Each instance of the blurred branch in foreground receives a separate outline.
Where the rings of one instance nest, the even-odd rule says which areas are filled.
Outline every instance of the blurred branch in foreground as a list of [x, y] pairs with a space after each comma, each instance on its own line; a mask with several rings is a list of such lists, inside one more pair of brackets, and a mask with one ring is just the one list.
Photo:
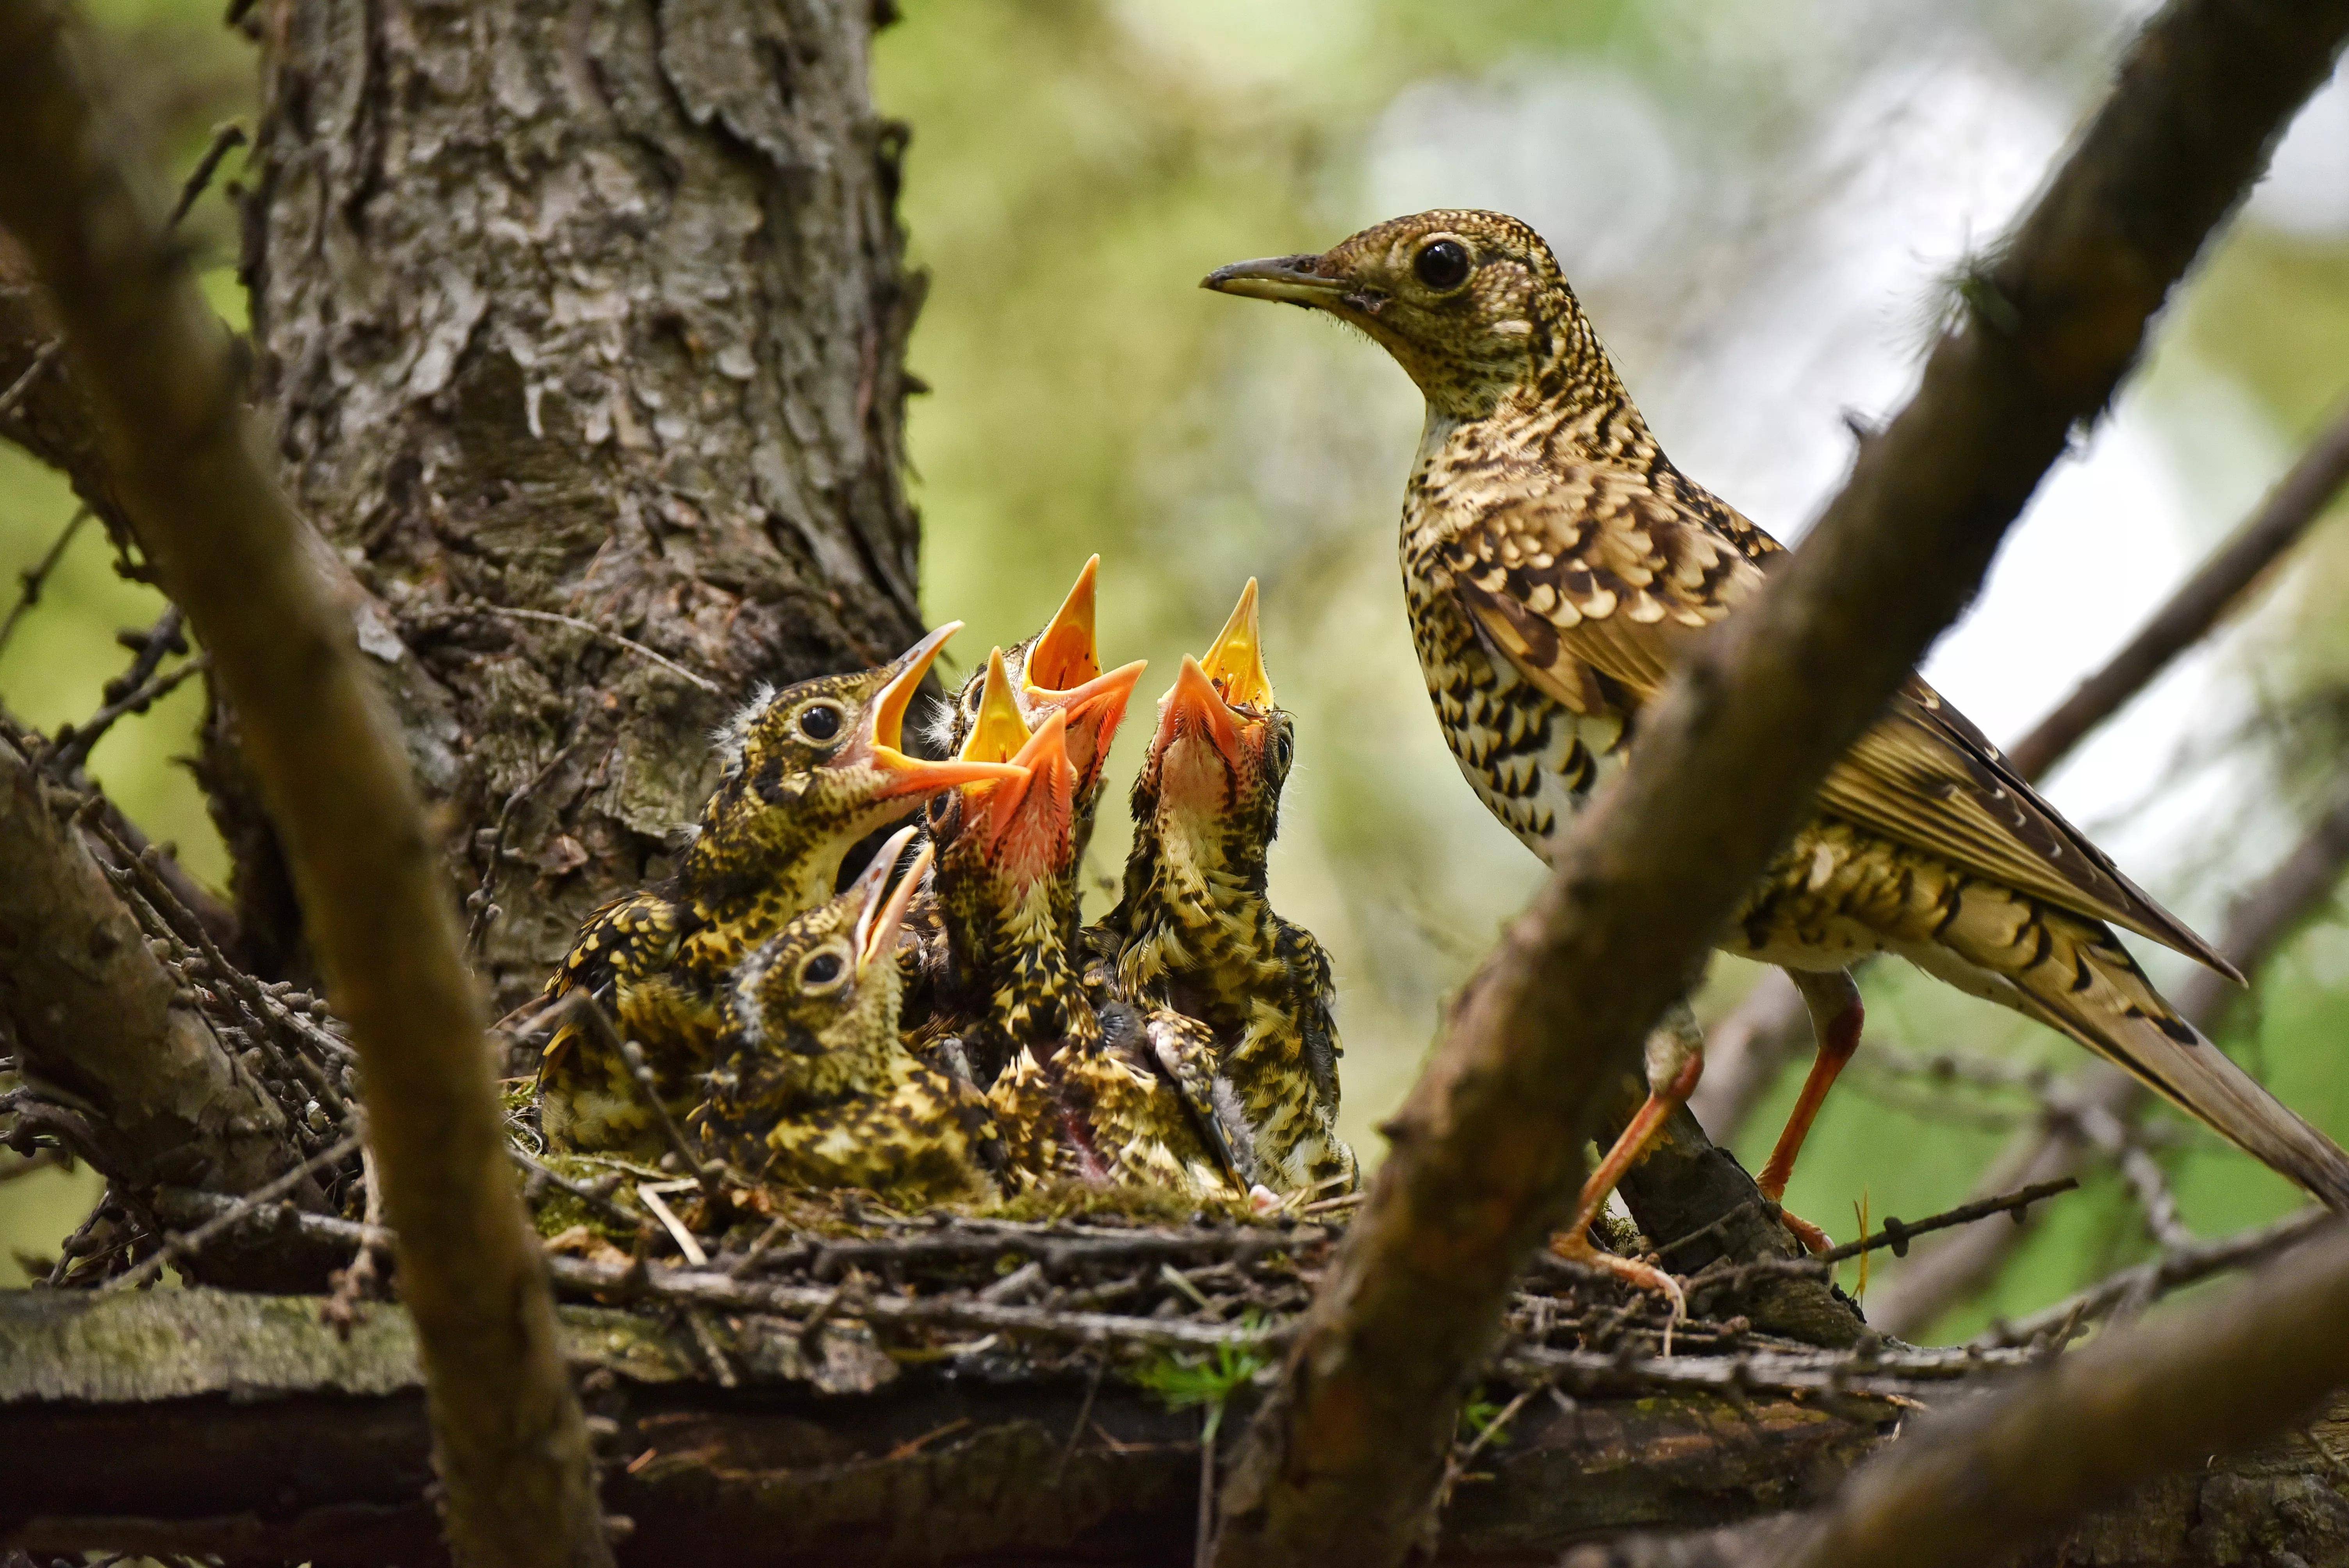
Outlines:
[[[2349, 404], [2345, 404], [2233, 536], [2181, 585], [2130, 641], [2009, 750], [2008, 758], [2027, 779], [2036, 782], [2079, 743], [2152, 683], [2178, 656], [2197, 644], [2249, 594], [2271, 565], [2300, 542], [2349, 481]], [[1762, 975], [1745, 997], [1708, 1032], [1706, 1074], [1689, 1103], [1701, 1123], [1720, 1141], [1733, 1141], [1786, 1063], [1811, 1046], [1810, 1022], [1798, 995], [1781, 972]]]
[[1977, 586], [1999, 540], [2082, 421], [2095, 418], [2138, 353], [2148, 319], [2263, 165], [2276, 133], [2328, 74], [2349, 9], [2176, 0], [2132, 47], [2115, 90], [1970, 296], [1978, 309], [1940, 340], [1909, 407], [1861, 451], [1847, 485], [1765, 593], [1700, 647], [1643, 720], [1639, 761], [1599, 789], [1553, 861], [1558, 870], [1449, 1012], [1431, 1065], [1390, 1129], [1395, 1146], [1303, 1323], [1279, 1388], [1253, 1424], [1226, 1488], [1215, 1558], [1225, 1564], [1320, 1561], [1399, 1562], [1423, 1535], [1468, 1373], [1491, 1337], [1511, 1280], [1578, 1183], [1600, 1086], [1624, 1068], [1824, 778]]
[[[2218, 944], [2220, 950], [2254, 979], [2268, 958], [2336, 888], [2349, 867], [2349, 791], [2345, 791], [2303, 841], [2266, 878], [2238, 900]], [[1992, 1164], [1976, 1184], [1984, 1192], [2079, 1173], [2098, 1152], [2094, 1123], [2101, 1119], [2127, 1127], [2153, 1099], [2147, 1091], [2125, 1071], [2100, 1064], [2084, 1070], [2050, 1096], [2051, 1112], [2026, 1128]], [[1981, 1229], [1923, 1247], [1870, 1303], [1870, 1320], [1885, 1333], [1901, 1336], [1920, 1332], [1943, 1312], [1986, 1285], [2030, 1233], [2025, 1225]], [[2240, 994], [2214, 972], [2198, 971], [2176, 990], [2175, 1001], [2181, 1013], [2207, 1035], [2213, 1032]]]
[[1566, 1562], [1575, 1568], [1953, 1568], [1999, 1560], [2093, 1505], [2155, 1475], [2202, 1462], [2308, 1418], [2328, 1390], [2349, 1379], [2349, 1340], [2336, 1331], [2349, 1306], [2349, 1233], [2329, 1223], [2323, 1235], [2229, 1296], [2111, 1336], [1968, 1406], [1926, 1420], [1854, 1475], [1835, 1501], [1814, 1515], [1684, 1542], [1577, 1551]]
[[287, 843], [309, 923], [366, 1068], [373, 1151], [399, 1241], [402, 1291], [419, 1322], [452, 1550], [459, 1562], [565, 1564], [609, 1563], [585, 1428], [558, 1347], [546, 1270], [509, 1176], [479, 1006], [401, 745], [360, 668], [349, 622], [311, 569], [300, 521], [257, 465], [228, 341], [126, 170], [112, 160], [58, 11], [36, 0], [0, 3], [0, 139], [13, 154], [0, 172], [0, 219], [28, 250], [50, 291], [125, 513], [201, 634], [239, 709], [252, 756]]

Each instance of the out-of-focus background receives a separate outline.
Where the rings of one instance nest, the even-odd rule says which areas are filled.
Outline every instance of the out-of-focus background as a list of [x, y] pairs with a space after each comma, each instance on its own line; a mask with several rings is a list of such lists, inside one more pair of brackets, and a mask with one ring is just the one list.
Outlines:
[[[2000, 233], [2104, 88], [2118, 48], [2153, 7], [2137, 0], [1509, 2], [1349, 0], [1282, 7], [1229, 0], [973, 0], [914, 6], [876, 48], [880, 102], [914, 127], [904, 210], [916, 255], [935, 275], [910, 361], [932, 389], [910, 416], [930, 615], [966, 618], [965, 658], [1036, 629], [1088, 552], [1101, 552], [1104, 655], [1151, 658], [1150, 697], [1214, 634], [1247, 575], [1261, 579], [1270, 673], [1300, 732], [1274, 872], [1275, 901], [1330, 946], [1341, 992], [1347, 1130], [1368, 1160], [1424, 1053], [1441, 1003], [1535, 885], [1540, 868], [1473, 802], [1434, 731], [1402, 621], [1392, 532], [1420, 416], [1416, 393], [1379, 351], [1314, 317], [1198, 292], [1202, 273], [1234, 258], [1321, 248], [1374, 220], [1435, 205], [1502, 207], [1551, 241], [1659, 435], [1682, 467], [1782, 537], [1798, 535], [1847, 465], [1851, 427], [1898, 408], [1963, 259]], [[2294, 127], [2266, 181], [2161, 326], [2151, 360], [2017, 529], [1974, 613], [1936, 649], [1928, 674], [1995, 738], [2015, 737], [2107, 654], [2245, 514], [2349, 389], [2349, 83], [2335, 81]], [[2055, 775], [2050, 793], [2142, 882], [2205, 931], [2280, 856], [2341, 777], [2349, 676], [2349, 531], [2331, 519], [2224, 633], [2184, 660]], [[1865, 1053], [1814, 1134], [1788, 1204], [1847, 1237], [1855, 1206], [1915, 1216], [1958, 1202], [2027, 1106], [1938, 1095], [1868, 1068]], [[2224, 1033], [2226, 1046], [2316, 1124], [2349, 1139], [2349, 928], [2328, 913], [2293, 939]], [[210, 0], [101, 0], [89, 7], [132, 81], [157, 163], [176, 181], [224, 119], [251, 113], [251, 63]], [[37, 609], [0, 648], [0, 703], [45, 727], [87, 715], [120, 661], [112, 633], [154, 618], [153, 595], [116, 578], [95, 527], [71, 544]], [[183, 768], [199, 705], [191, 686], [100, 745], [91, 769], [140, 822], [208, 876], [224, 862]], [[2111, 1177], [2098, 1176], [1941, 1335], [2044, 1303], [2149, 1245]], [[2002, 1013], [1883, 967], [1866, 980], [1872, 1039], [2078, 1066], [2076, 1049]], [[2214, 1234], [2293, 1207], [2292, 1189], [2208, 1136], [2186, 1130], [2163, 1152], [2189, 1226]], [[64, 485], [13, 451], [0, 452], [0, 599], [72, 513]], [[22, 1279], [11, 1252], [46, 1253], [93, 1195], [87, 1171], [0, 1183], [0, 1285]], [[217, 191], [191, 217], [222, 310], [235, 315], [233, 222]], [[1738, 1141], [1757, 1162], [1791, 1099], [1800, 1064]], [[1708, 1017], [1732, 1006], [1757, 972], [1723, 959], [1702, 998]], [[1094, 871], [1114, 876], [1125, 825], [1107, 810]], [[1122, 782], [1148, 727], [1145, 700], [1117, 750]]]

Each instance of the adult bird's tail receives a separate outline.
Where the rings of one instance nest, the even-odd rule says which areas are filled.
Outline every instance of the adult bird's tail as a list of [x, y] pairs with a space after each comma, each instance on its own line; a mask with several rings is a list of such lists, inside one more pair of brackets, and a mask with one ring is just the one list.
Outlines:
[[2021, 980], [2033, 1011], [2053, 1026], [2109, 1059], [2261, 1161], [2294, 1181], [2335, 1212], [2349, 1212], [2349, 1153], [2293, 1112], [2176, 1013], [2116, 942], [2080, 954], [2072, 983], [2060, 986], [2032, 984], [2036, 973]]

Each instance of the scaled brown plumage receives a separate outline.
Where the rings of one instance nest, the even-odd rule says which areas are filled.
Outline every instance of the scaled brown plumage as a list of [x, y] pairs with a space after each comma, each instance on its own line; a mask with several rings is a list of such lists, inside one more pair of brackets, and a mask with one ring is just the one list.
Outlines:
[[[1405, 498], [1401, 544], [1409, 616], [1430, 694], [1461, 769], [1497, 819], [1547, 859], [1602, 769], [1619, 762], [1633, 723], [1688, 646], [1756, 590], [1777, 542], [1671, 466], [1632, 403], [1546, 244], [1526, 224], [1497, 213], [1445, 211], [1396, 220], [1358, 233], [1325, 253], [1234, 264], [1210, 276], [1206, 287], [1327, 311], [1361, 328], [1401, 363], [1427, 397], [1427, 420]], [[1897, 952], [1940, 978], [2046, 1023], [2109, 1058], [2336, 1208], [2349, 1206], [2349, 1158], [2250, 1078], [2163, 1001], [2109, 927], [2135, 930], [2230, 974], [2222, 958], [2141, 891], [2010, 769], [1993, 747], [1921, 680], [1914, 680], [1826, 780], [1820, 807], [1742, 908], [1725, 948], [1787, 967], [1827, 1002], [1849, 995], [1843, 968], [1864, 952]], [[1857, 1037], [1857, 1007], [1823, 1021], [1821, 1059], [1764, 1181], [1781, 1187], [1809, 1117]]]

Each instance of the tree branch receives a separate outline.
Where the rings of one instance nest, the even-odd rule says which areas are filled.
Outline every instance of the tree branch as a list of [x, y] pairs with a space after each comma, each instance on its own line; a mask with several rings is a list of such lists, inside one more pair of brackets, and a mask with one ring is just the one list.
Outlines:
[[2126, 645], [2009, 750], [2009, 760], [2027, 778], [2037, 779], [2153, 680], [2178, 655], [2207, 634], [2281, 555], [2300, 541], [2349, 480], [2349, 408], [2344, 408], [2327, 426], [2225, 545], [2208, 559]]
[[118, 1181], [140, 1186], [166, 1181], [233, 1194], [260, 1186], [299, 1155], [278, 1104], [238, 1066], [197, 1008], [181, 1004], [179, 981], [146, 944], [141, 929], [71, 823], [79, 802], [51, 790], [4, 726], [0, 726], [0, 1001], [19, 1051], [18, 1071], [36, 1098], [84, 1112], [74, 1123], [100, 1142], [77, 1150]]
[[1574, 828], [1553, 877], [1451, 1009], [1432, 1064], [1390, 1129], [1395, 1146], [1305, 1321], [1279, 1390], [1253, 1425], [1225, 1496], [1218, 1563], [1398, 1562], [1422, 1535], [1467, 1374], [1490, 1339], [1514, 1271], [1564, 1210], [1599, 1088], [1626, 1067], [1777, 846], [1809, 807], [1819, 782], [1976, 588], [2000, 538], [2081, 421], [2095, 418], [2137, 353], [2149, 317], [2253, 178], [2284, 121], [2329, 74], [2349, 5], [2173, 0], [2133, 47], [2118, 86], [1994, 264], [1974, 281], [1975, 313], [1938, 344], [1911, 404], [1859, 456], [1848, 483], [1767, 592], [1699, 649], [1644, 720], [1636, 762], [1599, 791]]
[[0, 211], [49, 286], [124, 509], [202, 638], [240, 714], [250, 751], [289, 849], [310, 924], [366, 1068], [374, 1154], [398, 1243], [402, 1289], [418, 1319], [453, 1552], [460, 1562], [563, 1564], [608, 1563], [582, 1417], [558, 1354], [546, 1273], [504, 1163], [502, 1122], [482, 1038], [482, 1018], [398, 737], [374, 700], [346, 618], [310, 566], [301, 524], [257, 466], [227, 340], [126, 170], [109, 159], [55, 8], [40, 0], [7, 0], [0, 14]]

